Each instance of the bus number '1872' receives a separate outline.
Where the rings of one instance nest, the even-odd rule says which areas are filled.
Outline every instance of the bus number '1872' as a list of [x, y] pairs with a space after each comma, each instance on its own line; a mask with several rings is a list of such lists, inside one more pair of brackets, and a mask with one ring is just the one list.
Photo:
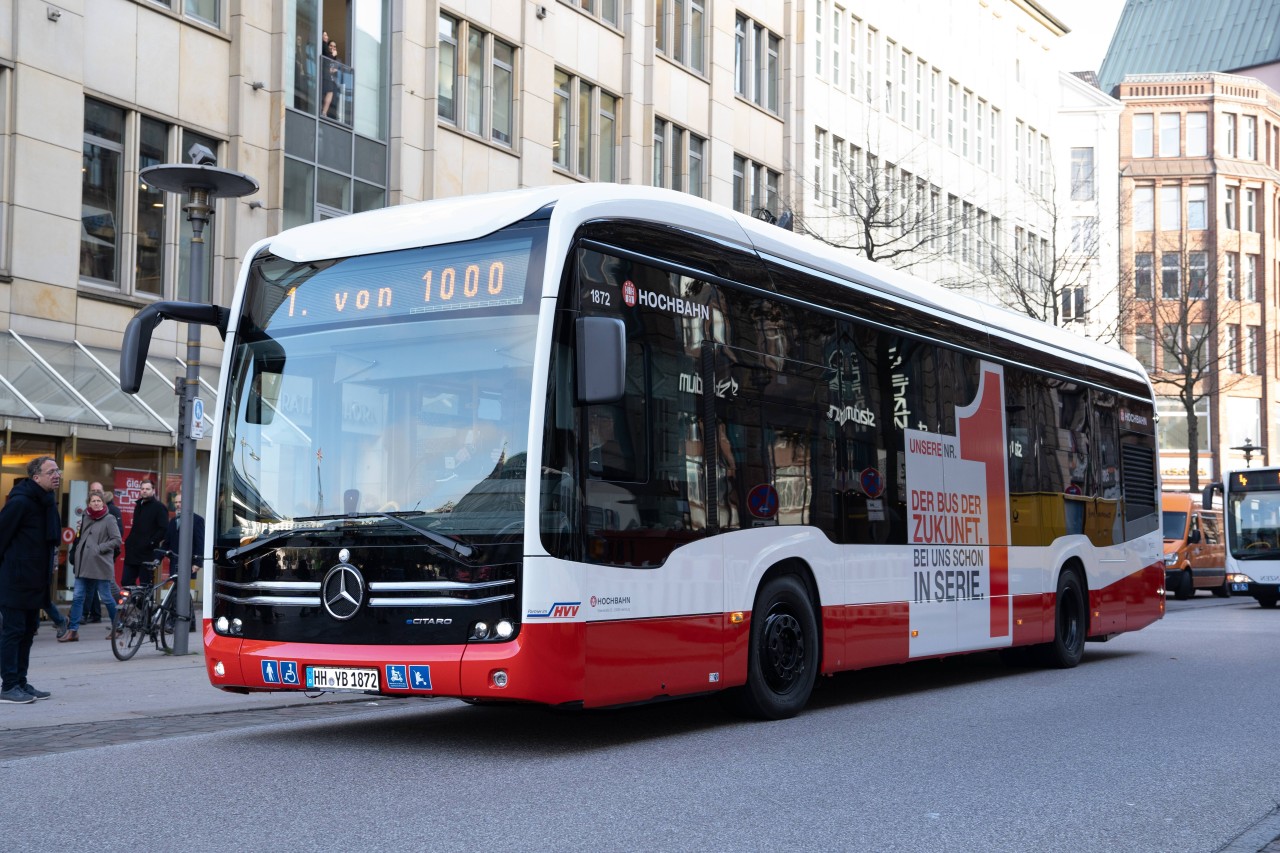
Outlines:
[[598, 305], [602, 305], [607, 307], [611, 305], [611, 295], [606, 291], [593, 289], [589, 291], [589, 297], [592, 303]]

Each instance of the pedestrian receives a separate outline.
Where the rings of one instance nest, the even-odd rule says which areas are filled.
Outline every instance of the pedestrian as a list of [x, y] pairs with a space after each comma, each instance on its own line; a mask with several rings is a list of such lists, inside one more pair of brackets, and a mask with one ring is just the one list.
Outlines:
[[[175, 515], [169, 523], [166, 531], [164, 546], [167, 552], [170, 575], [175, 572], [179, 555], [179, 538], [183, 520], [181, 491], [174, 496]], [[205, 529], [205, 519], [197, 513], [193, 512], [189, 515], [192, 528], [192, 564], [191, 568], [192, 578], [195, 578], [203, 563], [200, 553], [203, 548]], [[189, 630], [195, 630], [195, 618], [189, 624]]]
[[51, 562], [60, 540], [61, 522], [55, 498], [61, 484], [61, 468], [51, 456], [38, 456], [27, 465], [28, 477], [15, 483], [0, 514], [0, 613], [0, 702], [18, 704], [47, 698], [52, 694], [37, 689], [27, 681], [31, 645], [38, 626], [38, 615], [47, 595]]
[[168, 512], [164, 505], [155, 498], [155, 484], [149, 478], [139, 485], [139, 498], [135, 504], [131, 529], [124, 543], [125, 562], [122, 585], [131, 586], [140, 583], [149, 584], [153, 582], [152, 568], [146, 564], [154, 561], [156, 551], [162, 542], [169, 521]]
[[[114, 574], [114, 553], [121, 541], [119, 528], [107, 509], [104, 497], [100, 492], [91, 492], [83, 521], [81, 535], [75, 546], [74, 562], [76, 578], [69, 630], [58, 642], [78, 642], [78, 631], [84, 603], [90, 591], [110, 582]], [[103, 595], [112, 624], [107, 638], [112, 639], [117, 629], [117, 610], [114, 598], [108, 593]]]
[[[89, 493], [98, 492], [103, 494], [108, 512], [115, 518], [118, 528], [123, 532], [123, 524], [121, 511], [114, 501], [114, 490], [110, 491], [105, 490], [101, 482], [94, 481], [89, 484]], [[81, 621], [91, 623], [97, 623], [101, 621], [101, 603], [98, 589], [94, 589], [91, 595], [87, 595]], [[118, 602], [120, 598], [120, 590], [115, 578], [114, 564], [112, 574], [107, 586], [113, 599]], [[121, 547], [117, 546], [113, 558], [113, 563], [119, 556]], [[82, 516], [81, 521], [82, 528], [84, 520]], [[99, 588], [106, 589], [101, 584]], [[73, 545], [71, 553], [75, 550]]]

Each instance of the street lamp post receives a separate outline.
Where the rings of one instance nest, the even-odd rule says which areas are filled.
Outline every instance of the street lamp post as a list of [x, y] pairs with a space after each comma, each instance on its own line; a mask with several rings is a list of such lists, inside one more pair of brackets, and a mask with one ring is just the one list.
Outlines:
[[1262, 454], [1266, 450], [1265, 446], [1255, 445], [1252, 442], [1251, 437], [1246, 437], [1242, 445], [1229, 448], [1229, 449], [1243, 452], [1247, 468], [1250, 467], [1251, 459], [1254, 453]]
[[[166, 192], [180, 193], [189, 198], [185, 208], [193, 232], [189, 259], [188, 298], [194, 304], [203, 294], [202, 280], [205, 252], [204, 229], [213, 212], [217, 197], [239, 197], [258, 191], [256, 180], [242, 174], [202, 163], [213, 160], [212, 152], [202, 146], [193, 146], [190, 154], [194, 165], [174, 164], [155, 165], [142, 170], [138, 176], [144, 183]], [[199, 323], [188, 323], [185, 379], [178, 387], [180, 443], [182, 458], [182, 515], [179, 526], [179, 547], [175, 586], [177, 623], [174, 627], [173, 653], [180, 656], [188, 653], [188, 625], [193, 615], [190, 590], [194, 550], [192, 516], [195, 512], [196, 442], [203, 433], [203, 424], [194, 417], [198, 392], [201, 327]]]

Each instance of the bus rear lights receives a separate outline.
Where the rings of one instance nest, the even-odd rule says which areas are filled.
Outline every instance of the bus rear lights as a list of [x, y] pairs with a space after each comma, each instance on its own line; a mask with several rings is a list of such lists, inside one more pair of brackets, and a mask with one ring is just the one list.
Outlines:
[[508, 683], [508, 673], [504, 670], [494, 670], [491, 674], [491, 681], [493, 686], [500, 689], [505, 688]]
[[487, 622], [479, 621], [472, 625], [469, 636], [471, 640], [480, 641], [494, 641], [511, 639], [515, 632], [515, 626], [513, 622], [506, 619], [501, 619], [492, 628]]

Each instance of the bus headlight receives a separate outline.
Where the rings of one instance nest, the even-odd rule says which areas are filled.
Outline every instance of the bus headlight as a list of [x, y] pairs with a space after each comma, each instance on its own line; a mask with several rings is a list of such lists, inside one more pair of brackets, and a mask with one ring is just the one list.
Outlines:
[[228, 633], [230, 625], [229, 620], [224, 616], [220, 616], [215, 622], [215, 630], [222, 635]]
[[471, 625], [468, 636], [471, 641], [492, 642], [510, 640], [516, 632], [516, 623], [509, 619], [501, 619], [492, 626], [484, 621], [477, 621]]
[[1234, 573], [1228, 575], [1227, 580], [1232, 583], [1249, 583], [1253, 582], [1252, 578], [1246, 574], [1242, 573]]

